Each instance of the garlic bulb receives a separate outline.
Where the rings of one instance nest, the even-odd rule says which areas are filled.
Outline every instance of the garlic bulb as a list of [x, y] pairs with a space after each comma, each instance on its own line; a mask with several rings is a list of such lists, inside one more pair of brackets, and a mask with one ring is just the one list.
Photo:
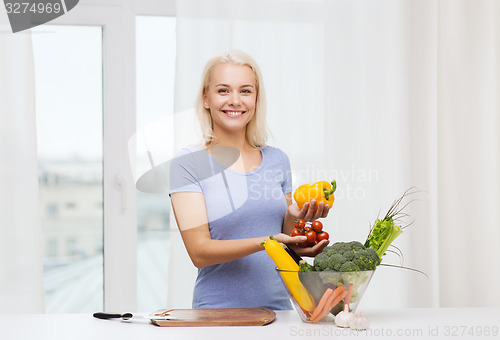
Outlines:
[[359, 312], [351, 317], [349, 321], [349, 326], [351, 329], [358, 330], [365, 330], [369, 328], [369, 321], [367, 317], [363, 315]]
[[350, 305], [346, 304], [344, 306], [344, 310], [338, 313], [335, 317], [334, 321], [337, 326], [345, 328], [349, 327], [349, 323], [350, 319], [355, 315], [353, 313], [349, 312], [349, 306]]

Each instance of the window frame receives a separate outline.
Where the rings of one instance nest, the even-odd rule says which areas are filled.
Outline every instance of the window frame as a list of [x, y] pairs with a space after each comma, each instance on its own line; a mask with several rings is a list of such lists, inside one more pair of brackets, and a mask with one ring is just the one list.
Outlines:
[[130, 168], [128, 150], [128, 139], [136, 132], [135, 37], [135, 18], [139, 15], [175, 16], [175, 0], [81, 0], [76, 7], [64, 15], [49, 23], [55, 25], [89, 25], [102, 27], [103, 108], [103, 197], [104, 293], [104, 311], [128, 310], [135, 311], [137, 307], [137, 214], [135, 185]]

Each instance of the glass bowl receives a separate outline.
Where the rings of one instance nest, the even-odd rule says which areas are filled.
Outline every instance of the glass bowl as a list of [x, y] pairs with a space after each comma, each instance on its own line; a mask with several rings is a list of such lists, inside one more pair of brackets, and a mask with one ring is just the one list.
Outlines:
[[[375, 270], [349, 272], [327, 271], [309, 271], [305, 272], [281, 270], [276, 269], [280, 276], [285, 286], [294, 306], [303, 322], [326, 323], [334, 323], [334, 316], [344, 309], [345, 303], [349, 304], [349, 310], [355, 312], [358, 305], [375, 271]], [[322, 297], [327, 303], [322, 303], [319, 307]], [[323, 309], [323, 313], [317, 313]], [[330, 299], [326, 298], [330, 295]]]

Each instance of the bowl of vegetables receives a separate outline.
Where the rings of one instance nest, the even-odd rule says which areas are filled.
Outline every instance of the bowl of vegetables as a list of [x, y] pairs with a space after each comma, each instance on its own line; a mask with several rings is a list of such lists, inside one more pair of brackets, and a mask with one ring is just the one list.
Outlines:
[[[408, 225], [402, 224], [400, 219], [408, 215], [402, 211], [409, 203], [402, 204], [404, 197], [416, 192], [410, 188], [392, 204], [384, 217], [376, 219], [364, 243], [356, 241], [344, 242], [336, 242], [323, 248], [322, 252], [315, 256], [312, 264], [305, 261], [292, 250], [286, 246], [280, 244], [271, 237], [262, 243], [266, 251], [275, 263], [279, 274], [297, 311], [304, 322], [332, 323], [337, 321], [335, 316], [343, 312], [355, 312], [376, 269], [380, 265], [384, 256], [393, 242], [403, 231]], [[418, 270], [401, 266], [385, 264], [389, 266], [410, 269], [425, 274]], [[323, 228], [310, 228], [320, 232]], [[322, 189], [327, 196], [329, 190]], [[299, 222], [298, 232], [306, 227], [301, 228]], [[350, 327], [359, 327], [355, 325]]]
[[365, 248], [361, 243], [353, 241], [351, 242], [338, 242], [326, 247], [319, 255], [314, 258], [314, 264], [310, 264], [304, 260], [299, 261], [298, 270], [290, 270], [276, 269], [280, 276], [286, 288], [292, 302], [302, 321], [317, 323], [332, 323], [336, 314], [346, 309], [354, 313], [379, 263], [378, 255], [369, 248]]

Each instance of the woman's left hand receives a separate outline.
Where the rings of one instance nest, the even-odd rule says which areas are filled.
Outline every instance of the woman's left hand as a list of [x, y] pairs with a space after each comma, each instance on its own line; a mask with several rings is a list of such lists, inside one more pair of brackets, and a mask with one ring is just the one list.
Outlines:
[[295, 251], [297, 255], [302, 256], [313, 257], [322, 252], [323, 249], [329, 244], [329, 240], [323, 240], [319, 242], [315, 245], [310, 247], [305, 245], [307, 244], [307, 238], [304, 236], [290, 236], [281, 232], [280, 234], [274, 235], [274, 237], [278, 242], [283, 243]]
[[320, 218], [325, 218], [328, 214], [330, 207], [328, 204], [326, 206], [323, 201], [319, 203], [317, 208], [315, 212], [316, 200], [313, 199], [310, 203], [306, 201], [301, 210], [296, 203], [290, 204], [288, 207], [288, 213], [296, 219], [301, 219], [305, 221], [313, 221]]

